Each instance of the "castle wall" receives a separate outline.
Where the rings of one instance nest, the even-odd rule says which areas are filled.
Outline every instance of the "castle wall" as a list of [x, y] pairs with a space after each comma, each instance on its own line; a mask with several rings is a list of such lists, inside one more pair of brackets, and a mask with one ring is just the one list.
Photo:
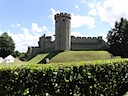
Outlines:
[[40, 47], [28, 47], [27, 56], [28, 54], [28, 59], [30, 59], [40, 53], [41, 53], [41, 51]]
[[43, 35], [43, 36], [39, 38], [38, 45], [38, 47], [28, 47], [28, 53], [27, 51], [28, 57], [29, 59], [35, 56], [40, 53], [45, 52], [54, 51], [55, 49], [55, 42], [53, 41], [51, 41], [51, 36], [47, 36]]
[[105, 43], [101, 36], [97, 37], [73, 37], [72, 35], [71, 40], [71, 50], [104, 50], [106, 47], [107, 46], [103, 43]]
[[41, 36], [38, 43], [40, 48], [41, 48], [41, 52], [46, 52], [55, 50], [54, 45], [55, 47], [55, 42], [51, 40], [51, 36], [47, 36], [43, 35], [42, 38]]
[[55, 42], [54, 41], [52, 42], [45, 42], [45, 48], [43, 52], [49, 52], [50, 50], [50, 52], [55, 50]]
[[102, 37], [101, 36], [97, 37], [76, 37], [72, 36], [71, 39], [72, 43], [97, 43], [102, 40]]
[[102, 48], [100, 44], [96, 43], [71, 43], [71, 50], [101, 50]]

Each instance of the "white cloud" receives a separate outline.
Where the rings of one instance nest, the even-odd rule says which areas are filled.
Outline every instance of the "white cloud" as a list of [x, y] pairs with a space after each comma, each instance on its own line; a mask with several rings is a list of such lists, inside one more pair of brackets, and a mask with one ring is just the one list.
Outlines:
[[46, 26], [40, 27], [39, 27], [37, 23], [32, 23], [32, 32], [41, 32], [49, 30], [48, 29]]
[[[88, 2], [87, 5], [91, 8], [95, 8], [96, 4], [96, 2], [92, 1], [93, 2]], [[99, 3], [98, 1], [97, 4]]]
[[128, 20], [128, 13], [127, 9], [128, 9], [127, 3], [128, 5], [128, 0], [105, 0], [102, 2], [89, 2], [88, 5], [90, 7], [90, 11], [89, 13], [90, 15], [92, 10], [93, 10], [97, 11], [94, 13], [98, 13], [96, 14], [100, 17], [101, 21], [106, 22], [108, 22], [112, 27], [115, 23], [115, 21], [117, 21], [122, 17], [127, 18]]
[[3, 33], [0, 29], [0, 35]]
[[95, 9], [91, 9], [88, 13], [89, 15], [96, 16], [97, 14], [97, 10]]
[[84, 35], [83, 35], [79, 32], [71, 32], [71, 36], [77, 36], [75, 37], [81, 36], [79, 37], [84, 37]]
[[16, 24], [19, 28], [21, 25], [22, 24], [16, 23]]
[[40, 35], [33, 35], [28, 31], [30, 30], [26, 28], [22, 28], [23, 32], [23, 33], [18, 34], [14, 34], [9, 31], [8, 32], [8, 33], [13, 39], [16, 45], [16, 49], [14, 50], [17, 50], [21, 52], [26, 52], [29, 45], [30, 46], [37, 46], [38, 44], [38, 42]]
[[22, 29], [25, 35], [27, 33], [28, 35], [29, 29], [22, 27]]
[[15, 25], [12, 24], [11, 26], [15, 28]]
[[59, 13], [61, 12], [54, 10], [56, 9], [51, 8], [50, 11], [53, 13], [50, 15], [51, 21], [52, 19], [52, 24], [55, 24], [54, 15], [58, 13]]
[[21, 24], [17, 23], [10, 25], [15, 28], [17, 28], [21, 26]]
[[89, 16], [83, 16], [76, 14], [78, 15], [76, 15], [72, 13], [71, 16], [72, 17], [71, 22], [71, 27], [76, 28], [77, 28], [81, 27], [85, 25], [90, 29], [91, 29], [95, 27], [95, 19], [93, 17]]
[[80, 10], [78, 5], [75, 4], [75, 8], [79, 11]]
[[48, 30], [46, 26], [40, 27], [39, 28], [38, 24], [34, 23], [32, 23], [32, 29], [30, 29], [23, 27], [19, 24], [17, 22], [17, 25], [16, 23], [14, 27], [12, 23], [12, 27], [17, 29], [20, 30], [21, 33], [15, 34], [10, 31], [8, 31], [8, 33], [13, 39], [16, 45], [14, 46], [16, 46], [15, 50], [17, 50], [21, 52], [26, 52], [28, 48], [28, 46], [38, 46], [39, 37], [43, 34], [40, 34], [40, 32], [46, 31], [47, 33]]
[[[91, 29], [95, 27], [95, 19], [94, 18], [90, 16], [85, 16], [87, 15], [83, 16], [82, 16], [78, 14], [77, 15], [73, 13], [71, 15], [71, 27], [74, 28], [79, 28], [83, 26], [87, 26], [90, 30]], [[55, 24], [54, 16], [56, 13], [60, 13], [61, 12], [57, 11], [56, 10], [51, 8], [50, 11], [51, 9], [52, 14], [50, 16], [52, 20], [52, 24]]]
[[80, 0], [81, 3], [87, 3], [86, 0]]

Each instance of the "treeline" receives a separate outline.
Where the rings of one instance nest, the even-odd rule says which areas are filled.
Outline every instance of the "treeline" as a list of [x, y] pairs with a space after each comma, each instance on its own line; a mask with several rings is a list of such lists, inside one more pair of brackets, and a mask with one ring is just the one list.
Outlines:
[[124, 58], [128, 57], [128, 20], [123, 18], [121, 18], [120, 21], [117, 22], [116, 20], [115, 24], [114, 28], [113, 28], [108, 32], [107, 37], [107, 42], [109, 46], [109, 47], [108, 51], [114, 55], [115, 56], [120, 56]]
[[11, 36], [9, 36], [7, 32], [4, 32], [4, 33], [0, 35], [0, 57], [4, 58], [8, 56], [9, 55], [13, 55], [14, 57], [18, 57], [20, 59], [24, 61], [25, 60], [27, 60], [27, 53], [22, 53], [18, 51], [15, 51], [15, 45], [14, 41]]

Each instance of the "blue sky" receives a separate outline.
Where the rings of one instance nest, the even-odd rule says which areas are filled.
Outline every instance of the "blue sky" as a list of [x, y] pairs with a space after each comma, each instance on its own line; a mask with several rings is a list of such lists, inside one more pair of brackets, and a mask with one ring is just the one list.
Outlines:
[[48, 36], [53, 36], [55, 31], [54, 30], [54, 16], [56, 13], [63, 12], [70, 13], [71, 15], [71, 34], [75, 36], [95, 37], [99, 36], [103, 36], [104, 40], [106, 38], [108, 31], [112, 29], [116, 20], [117, 22], [122, 17], [128, 19], [128, 0], [1, 0], [0, 3], [0, 35], [4, 32], [8, 32], [8, 33], [13, 39], [16, 45], [16, 49], [14, 50], [17, 50], [21, 52], [26, 52], [29, 45], [30, 46], [38, 46], [38, 41], [40, 36], [41, 37], [44, 33]]

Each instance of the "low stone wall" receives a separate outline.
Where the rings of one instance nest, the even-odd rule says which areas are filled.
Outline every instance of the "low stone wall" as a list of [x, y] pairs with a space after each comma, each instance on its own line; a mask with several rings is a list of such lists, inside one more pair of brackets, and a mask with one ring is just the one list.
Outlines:
[[28, 54], [28, 59], [30, 59], [40, 53], [41, 53], [41, 51], [40, 47], [28, 47], [27, 56]]

